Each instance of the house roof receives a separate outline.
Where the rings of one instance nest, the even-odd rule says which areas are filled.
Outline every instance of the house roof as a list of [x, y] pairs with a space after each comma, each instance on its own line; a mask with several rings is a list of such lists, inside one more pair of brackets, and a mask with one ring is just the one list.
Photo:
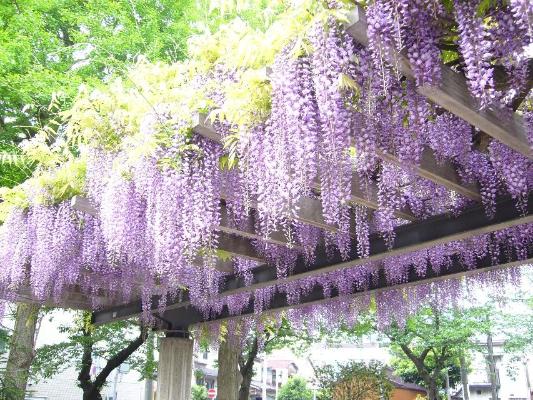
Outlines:
[[391, 370], [389, 370], [388, 373], [389, 380], [393, 385], [395, 388], [412, 390], [420, 392], [424, 394], [427, 394], [427, 390], [424, 388], [416, 384], [412, 383], [406, 382], [400, 377], [393, 374]]

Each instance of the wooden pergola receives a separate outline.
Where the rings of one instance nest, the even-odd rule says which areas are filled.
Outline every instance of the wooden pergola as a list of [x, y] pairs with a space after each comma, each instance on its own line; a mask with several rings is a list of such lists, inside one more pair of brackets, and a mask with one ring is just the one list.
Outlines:
[[[387, 247], [384, 239], [378, 234], [370, 236], [370, 257], [360, 258], [356, 251], [357, 245], [352, 226], [350, 253], [348, 259], [342, 259], [338, 252], [326, 255], [326, 249], [323, 243], [318, 246], [313, 263], [309, 264], [300, 256], [291, 274], [285, 278], [278, 279], [275, 266], [268, 263], [256, 250], [252, 241], [261, 240], [280, 245], [289, 245], [288, 240], [281, 229], [272, 232], [267, 239], [255, 232], [253, 212], [245, 225], [238, 230], [231, 222], [225, 201], [232, 197], [231, 189], [222, 190], [220, 201], [221, 216], [220, 225], [214, 228], [219, 234], [217, 248], [234, 256], [257, 261], [260, 265], [252, 270], [252, 283], [247, 285], [242, 278], [232, 273], [233, 265], [228, 261], [218, 260], [214, 267], [228, 274], [217, 296], [227, 296], [296, 281], [375, 262], [376, 276], [365, 289], [346, 295], [333, 288], [327, 298], [321, 286], [317, 285], [309, 292], [300, 297], [298, 304], [289, 304], [285, 294], [277, 291], [265, 311], [280, 310], [333, 301], [341, 297], [348, 299], [369, 293], [412, 286], [489, 271], [499, 270], [533, 262], [533, 248], [528, 247], [526, 260], [515, 254], [500, 254], [496, 263], [490, 256], [477, 260], [475, 266], [466, 268], [458, 255], [453, 258], [451, 265], [438, 274], [429, 268], [425, 276], [420, 276], [412, 267], [409, 272], [407, 282], [395, 285], [389, 284], [379, 262], [391, 256], [397, 256], [533, 222], [533, 192], [528, 195], [526, 210], [518, 211], [514, 199], [504, 197], [497, 200], [494, 218], [488, 218], [481, 204], [481, 196], [477, 185], [463, 183], [452, 162], [446, 161], [440, 162], [431, 148], [424, 148], [420, 165], [412, 170], [417, 175], [473, 200], [474, 204], [457, 216], [443, 214], [419, 221], [408, 208], [395, 211], [395, 216], [410, 222], [395, 229], [395, 238], [392, 248]], [[192, 363], [192, 343], [187, 337], [188, 328], [194, 324], [232, 317], [226, 305], [217, 316], [206, 317], [190, 303], [187, 291], [182, 291], [180, 300], [165, 299], [163, 312], [158, 313], [162, 298], [152, 296], [152, 309], [159, 322], [158, 328], [167, 332], [167, 338], [161, 343], [159, 375], [160, 400], [187, 400], [190, 389], [190, 372], [186, 367]], [[516, 115], [504, 120], [492, 109], [479, 110], [476, 102], [469, 92], [464, 76], [442, 65], [442, 81], [438, 87], [417, 87], [418, 91], [436, 105], [463, 119], [486, 135], [508, 146], [531, 160], [533, 156], [520, 115]], [[104, 301], [104, 308], [93, 313], [93, 322], [98, 325], [141, 315], [143, 311], [142, 303], [140, 299], [129, 304], [114, 305]], [[335, 231], [335, 227], [325, 223], [320, 200], [310, 197], [301, 199], [294, 219], [324, 230]], [[362, 184], [355, 175], [351, 183], [351, 203], [378, 210], [377, 184], [373, 182]], [[351, 14], [345, 30], [362, 46], [368, 45], [366, 16], [358, 6]], [[196, 118], [194, 132], [215, 142], [222, 143], [222, 139], [205, 114], [199, 114]], [[397, 54], [398, 68], [407, 79], [415, 79], [408, 59], [401, 54]], [[75, 197], [72, 202], [75, 209], [94, 215], [98, 212], [85, 198]], [[71, 304], [77, 308], [89, 308], [89, 301], [80, 293], [72, 293]], [[404, 166], [395, 155], [379, 150], [377, 155], [383, 160], [401, 167]], [[250, 302], [240, 315], [254, 314], [254, 299], [252, 295]], [[320, 194], [320, 184], [316, 181], [311, 188]], [[200, 256], [196, 261], [199, 266], [204, 264]], [[258, 204], [251, 199], [252, 209]]]
[[[216, 229], [219, 233], [218, 248], [232, 255], [256, 261], [263, 264], [253, 270], [253, 283], [247, 287], [241, 278], [230, 274], [221, 288], [220, 296], [252, 291], [265, 287], [341, 270], [394, 256], [428, 248], [441, 244], [465, 239], [511, 227], [533, 222], [533, 194], [529, 194], [527, 209], [523, 215], [516, 209], [514, 200], [510, 198], [498, 198], [494, 219], [488, 219], [480, 203], [481, 197], [477, 185], [462, 183], [452, 162], [438, 162], [432, 149], [424, 148], [420, 165], [413, 170], [419, 176], [460, 194], [477, 203], [456, 217], [446, 214], [419, 220], [407, 209], [396, 210], [396, 216], [411, 222], [396, 229], [396, 238], [391, 249], [387, 248], [383, 238], [376, 234], [371, 237], [369, 258], [360, 258], [356, 252], [355, 234], [351, 238], [351, 253], [348, 260], [343, 261], [338, 253], [328, 258], [323, 244], [317, 249], [315, 261], [309, 266], [300, 257], [292, 274], [284, 279], [276, 279], [276, 266], [270, 265], [257, 253], [251, 241], [257, 239], [284, 245], [288, 242], [281, 230], [272, 232], [267, 239], [255, 233], [252, 213], [245, 228], [237, 229], [230, 223], [225, 201], [231, 198], [231, 191], [222, 189], [221, 198], [221, 223]], [[418, 87], [418, 92], [437, 105], [459, 117], [486, 134], [524, 155], [531, 160], [533, 155], [525, 133], [522, 118], [515, 113], [511, 118], [504, 120], [492, 109], [479, 110], [476, 102], [470, 94], [464, 76], [442, 65], [442, 81], [438, 87]], [[533, 255], [533, 249], [529, 248], [527, 260], [519, 260], [514, 253], [494, 266], [489, 258], [478, 261], [474, 269], [465, 270], [459, 259], [455, 259], [452, 266], [438, 276], [429, 271], [424, 278], [411, 271], [408, 282], [401, 285], [413, 285], [491, 270], [500, 269], [528, 263]], [[192, 307], [185, 291], [181, 301], [168, 303], [161, 318], [165, 323], [165, 329], [173, 331], [186, 331], [191, 324], [207, 321], [198, 310]], [[325, 223], [320, 201], [313, 198], [303, 198], [297, 206], [298, 211], [294, 219], [326, 230], [336, 231], [334, 227]], [[101, 324], [138, 315], [143, 311], [140, 299], [130, 304], [105, 308], [92, 314], [95, 324]], [[362, 185], [355, 175], [351, 185], [351, 202], [372, 209], [378, 208], [376, 183]], [[345, 29], [356, 41], [364, 46], [368, 45], [366, 17], [362, 8], [356, 7], [350, 15], [350, 22]], [[205, 114], [198, 114], [193, 132], [221, 144], [222, 139]], [[318, 285], [311, 293], [301, 298], [301, 305], [327, 301]], [[398, 53], [399, 69], [407, 79], [415, 79], [407, 58]], [[97, 212], [86, 199], [77, 197], [72, 202], [76, 209], [92, 214]], [[378, 271], [379, 277], [368, 290], [378, 291], [390, 288], [385, 279], [383, 271]], [[289, 307], [283, 294], [277, 292], [269, 308], [278, 309]], [[377, 155], [385, 161], [401, 166], [400, 160], [392, 154], [381, 151]], [[231, 262], [218, 260], [215, 268], [229, 273], [233, 270]], [[155, 295], [152, 302], [154, 310], [158, 308], [160, 299]], [[226, 308], [216, 319], [228, 318], [229, 314]], [[252, 301], [243, 314], [252, 313], [254, 309]], [[316, 181], [312, 188], [320, 193], [320, 185]], [[334, 289], [331, 298], [338, 297], [338, 293]]]

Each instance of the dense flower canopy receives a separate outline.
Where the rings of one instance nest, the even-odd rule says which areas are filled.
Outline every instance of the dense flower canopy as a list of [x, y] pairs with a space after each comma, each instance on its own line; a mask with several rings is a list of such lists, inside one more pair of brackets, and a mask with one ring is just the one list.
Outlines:
[[[192, 303], [208, 317], [217, 314], [226, 305], [231, 315], [238, 315], [253, 299], [257, 314], [265, 308], [276, 290], [285, 293], [290, 304], [298, 304], [300, 297], [319, 284], [327, 295], [334, 286], [344, 296], [368, 286], [378, 268], [383, 268], [390, 285], [406, 282], [410, 267], [423, 277], [430, 268], [437, 273], [458, 257], [467, 269], [486, 256], [498, 261], [500, 252], [510, 251], [527, 260], [533, 237], [533, 225], [524, 225], [318, 276], [224, 297], [216, 295], [227, 273], [234, 273], [251, 282], [250, 270], [262, 263], [220, 250], [221, 226], [239, 231], [253, 231], [253, 247], [262, 260], [277, 267], [278, 278], [290, 276], [298, 256], [312, 264], [318, 245], [347, 258], [355, 235], [358, 257], [369, 257], [369, 235], [381, 234], [392, 247], [397, 226], [442, 213], [458, 215], [475, 200], [416, 174], [427, 151], [440, 163], [453, 165], [462, 184], [477, 187], [487, 214], [492, 217], [497, 196], [511, 195], [523, 211], [533, 184], [533, 164], [527, 157], [486, 135], [420, 94], [417, 88], [441, 84], [443, 60], [465, 76], [479, 109], [493, 108], [502, 119], [511, 118], [517, 98], [528, 92], [528, 64], [533, 41], [531, 26], [533, 6], [528, 0], [502, 1], [488, 8], [476, 1], [402, 0], [374, 0], [366, 8], [369, 42], [367, 48], [353, 39], [344, 27], [352, 6], [308, 4], [305, 14], [297, 9], [285, 9], [267, 32], [252, 32], [238, 20], [216, 34], [200, 38], [190, 61], [172, 65], [139, 63], [126, 80], [117, 80], [102, 89], [82, 91], [55, 143], [38, 135], [26, 149], [43, 157], [34, 177], [19, 187], [4, 192], [0, 282], [3, 297], [15, 300], [23, 288], [38, 300], [66, 304], [73, 289], [90, 296], [95, 309], [111, 299], [113, 305], [142, 297], [146, 311], [153, 295], [176, 295], [187, 289]], [[398, 320], [431, 294], [446, 302], [453, 298], [459, 284], [448, 282], [437, 289], [429, 285], [419, 287], [408, 302], [401, 291], [383, 292], [375, 301], [385, 324], [391, 317], [386, 310], [394, 308]], [[323, 221], [317, 225], [301, 216], [301, 210], [309, 200], [321, 205]], [[533, 130], [530, 97], [519, 108], [528, 137], [533, 145]], [[71, 207], [70, 197], [84, 195], [95, 209], [91, 214]], [[405, 53], [416, 79], [406, 81], [397, 66]], [[210, 138], [195, 129], [200, 114], [207, 114], [212, 133]], [[354, 201], [355, 189], [375, 199], [375, 208]], [[233, 271], [220, 271], [220, 260], [233, 262]], [[299, 308], [299, 318], [318, 308]], [[497, 80], [496, 71], [506, 76], [503, 83]], [[358, 305], [370, 305], [368, 297]]]

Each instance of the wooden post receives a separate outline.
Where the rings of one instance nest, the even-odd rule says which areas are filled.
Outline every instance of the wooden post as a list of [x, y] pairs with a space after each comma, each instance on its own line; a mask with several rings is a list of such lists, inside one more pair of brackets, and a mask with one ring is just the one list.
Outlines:
[[238, 362], [240, 353], [240, 349], [232, 343], [232, 341], [226, 336], [225, 340], [220, 343], [218, 354], [218, 367], [217, 390], [217, 398], [222, 400], [238, 400], [238, 396], [241, 377], [238, 367]]
[[169, 337], [161, 339], [159, 354], [158, 381], [157, 389], [158, 393], [157, 400], [190, 400], [191, 392], [193, 357], [193, 341], [187, 338]]

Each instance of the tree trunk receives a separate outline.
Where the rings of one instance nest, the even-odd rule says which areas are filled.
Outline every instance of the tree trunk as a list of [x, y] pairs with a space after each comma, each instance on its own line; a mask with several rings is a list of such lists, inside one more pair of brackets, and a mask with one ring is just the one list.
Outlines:
[[249, 400], [249, 397], [251, 382], [253, 375], [253, 369], [252, 372], [248, 374], [242, 376], [242, 380], [239, 391], [238, 400]]
[[151, 331], [148, 335], [147, 340], [146, 357], [146, 361], [147, 365], [145, 367], [145, 372], [149, 373], [145, 378], [145, 387], [144, 400], [153, 400], [153, 386], [154, 378], [151, 364], [154, 359], [154, 333]]
[[428, 400], [438, 400], [439, 398], [437, 383], [435, 379], [431, 378], [429, 382], [426, 382], [427, 387], [428, 391]]
[[240, 371], [242, 379], [239, 391], [239, 400], [248, 400], [250, 391], [251, 381], [253, 377], [254, 370], [253, 369], [254, 364], [258, 351], [258, 341], [256, 336], [253, 342], [252, 347], [249, 352], [245, 361], [241, 355], [239, 361]]
[[238, 396], [240, 380], [240, 374], [238, 368], [238, 364], [240, 352], [236, 347], [232, 346], [231, 342], [227, 336], [224, 341], [220, 343], [218, 354], [218, 371], [217, 394], [217, 398], [227, 400], [238, 400]]
[[468, 377], [468, 373], [466, 365], [466, 363], [464, 355], [461, 355], [460, 360], [460, 368], [461, 378], [463, 390], [463, 400], [469, 400], [469, 394]]
[[118, 367], [134, 352], [143, 344], [146, 339], [146, 332], [144, 327], [142, 327], [139, 336], [107, 361], [107, 363], [94, 380], [91, 379], [90, 372], [93, 360], [92, 359], [93, 344], [90, 327], [83, 326], [82, 333], [85, 339], [82, 343], [83, 351], [80, 371], [78, 375], [79, 386], [83, 391], [83, 400], [103, 400], [100, 393], [101, 389], [105, 384], [108, 377], [113, 370]]
[[10, 349], [5, 374], [5, 378], [6, 384], [13, 388], [13, 395], [12, 400], [22, 400], [24, 399], [29, 376], [29, 371], [35, 355], [35, 338], [40, 306], [36, 304], [31, 304], [17, 303], [15, 326], [10, 342]]
[[449, 372], [447, 368], [445, 371], [445, 384], [446, 396], [447, 400], [451, 400], [451, 392], [450, 383]]
[[98, 389], [93, 386], [92, 385], [91, 389], [87, 390], [88, 391], [84, 390], [83, 395], [83, 400], [102, 400], [102, 397], [100, 392], [99, 389]]
[[493, 351], [493, 346], [492, 335], [489, 330], [489, 332], [487, 335], [487, 349], [488, 351], [487, 358], [489, 369], [489, 377], [491, 385], [491, 396], [492, 400], [498, 400], [498, 387], [496, 367]]

